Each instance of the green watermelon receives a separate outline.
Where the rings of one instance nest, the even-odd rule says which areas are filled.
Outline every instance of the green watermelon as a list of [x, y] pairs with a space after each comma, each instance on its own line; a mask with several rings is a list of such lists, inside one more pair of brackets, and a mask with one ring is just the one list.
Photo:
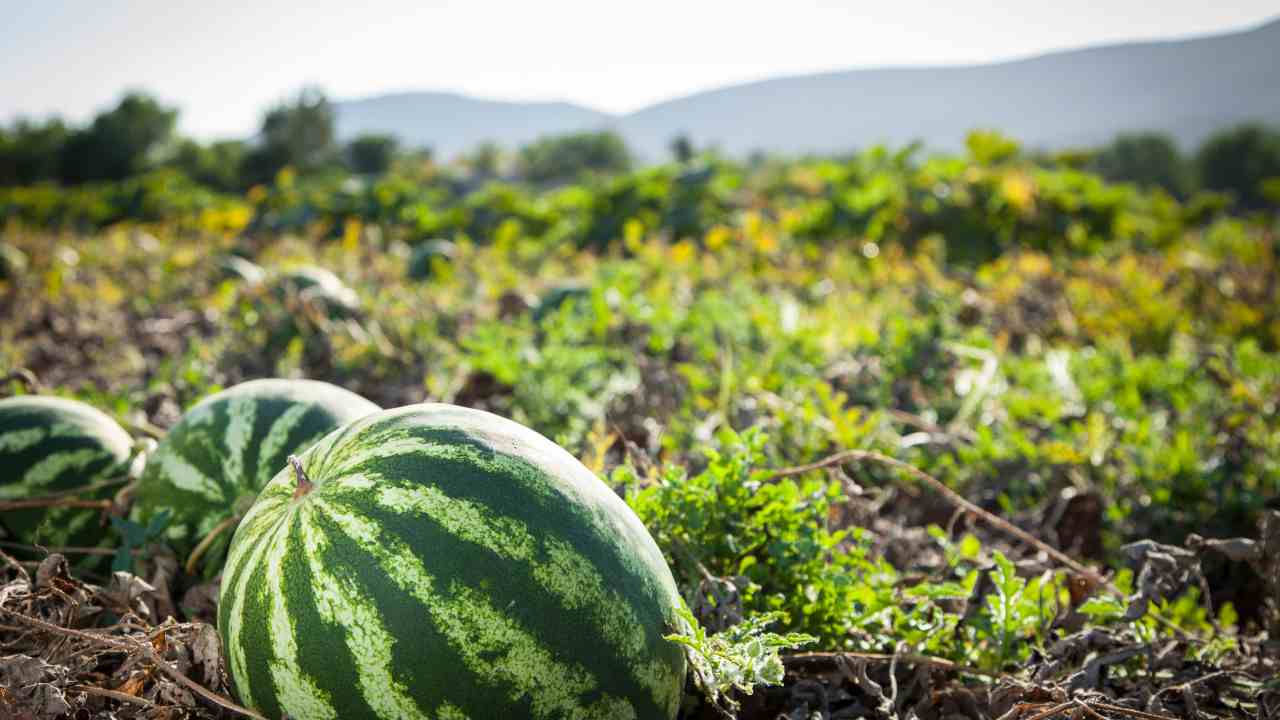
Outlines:
[[576, 303], [578, 307], [590, 302], [591, 290], [588, 286], [579, 283], [571, 282], [554, 286], [543, 294], [538, 303], [533, 309], [532, 318], [535, 323], [540, 323], [551, 314], [558, 311], [561, 306], [570, 302]]
[[[106, 483], [126, 475], [133, 443], [129, 435], [111, 417], [84, 403], [62, 398], [38, 396], [20, 396], [0, 400], [0, 500], [15, 500], [45, 496]], [[50, 546], [73, 545], [97, 545], [106, 534], [99, 524], [100, 511], [92, 508], [35, 508], [0, 512], [0, 523], [18, 540]], [[119, 487], [109, 486], [85, 494], [81, 499], [102, 499], [110, 497]]]
[[263, 486], [286, 465], [288, 455], [298, 453], [329, 432], [347, 422], [380, 410], [375, 404], [343, 388], [313, 380], [264, 379], [246, 382], [205, 398], [190, 409], [164, 437], [145, 467], [135, 495], [134, 518], [145, 522], [164, 509], [172, 514], [165, 538], [180, 554], [188, 555], [198, 542], [224, 521], [247, 510]]
[[332, 319], [340, 319], [353, 316], [359, 312], [359, 299], [356, 293], [332, 272], [324, 268], [308, 266], [288, 270], [281, 275], [278, 281], [279, 294], [283, 297], [295, 297], [307, 303], [314, 303]]
[[293, 468], [276, 475], [242, 522], [232, 544], [222, 579], [218, 623], [237, 692], [244, 702], [271, 717], [367, 719], [493, 717], [512, 718], [674, 718], [686, 673], [683, 652], [662, 635], [686, 629], [677, 613], [679, 592], [658, 548], [637, 517], [613, 491], [567, 452], [532, 430], [489, 413], [443, 404], [422, 404], [384, 411], [351, 423], [322, 439], [298, 458], [303, 480]]
[[442, 263], [451, 263], [457, 252], [456, 246], [451, 242], [444, 240], [434, 240], [423, 243], [414, 249], [409, 262], [408, 276], [414, 280], [425, 280], [433, 277], [435, 265]]
[[26, 254], [19, 249], [7, 243], [0, 243], [0, 281], [13, 280], [25, 272], [28, 266], [28, 260]]
[[229, 255], [219, 260], [219, 266], [223, 279], [236, 281], [249, 285], [258, 285], [265, 279], [266, 273], [262, 268], [249, 260], [235, 255]]

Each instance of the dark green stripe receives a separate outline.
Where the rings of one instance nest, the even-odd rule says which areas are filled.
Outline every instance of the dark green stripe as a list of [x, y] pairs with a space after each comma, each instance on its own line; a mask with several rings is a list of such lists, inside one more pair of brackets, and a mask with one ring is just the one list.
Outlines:
[[[245, 569], [249, 576], [244, 595], [240, 633], [236, 638], [226, 638], [226, 640], [236, 642], [244, 652], [245, 665], [254, 706], [269, 717], [280, 717], [282, 713], [277, 701], [269, 669], [273, 654], [269, 627], [272, 602], [266, 591], [268, 585], [267, 566], [265, 562]], [[222, 601], [231, 606], [230, 598], [223, 597]], [[263, 535], [269, 537], [269, 531]]]
[[[415, 557], [443, 583], [458, 582], [487, 596], [495, 608], [501, 609], [560, 660], [585, 667], [599, 681], [597, 692], [582, 698], [583, 707], [605, 694], [632, 700], [639, 717], [657, 717], [661, 715], [648, 689], [639, 683], [624, 658], [605, 639], [602, 632], [593, 632], [596, 621], [588, 608], [573, 610], [564, 607], [533, 575], [533, 567], [529, 563], [505, 558], [485, 547], [462, 539], [421, 515], [398, 514], [381, 509], [370, 495], [377, 490], [364, 493], [365, 497], [348, 496], [334, 502], [372, 519], [390, 536], [398, 538], [415, 551]], [[549, 562], [543, 543], [538, 543], [535, 562]], [[398, 630], [423, 624], [420, 616], [404, 625], [387, 625]], [[463, 707], [473, 718], [483, 714], [483, 707]], [[541, 537], [538, 530], [530, 529], [534, 538]], [[645, 615], [641, 608], [633, 608], [641, 618]], [[459, 695], [464, 698], [485, 696]]]
[[[410, 453], [372, 460], [367, 468], [356, 467], [353, 472], [364, 470], [394, 482], [430, 484], [453, 498], [469, 500], [486, 507], [494, 514], [515, 518], [524, 523], [533, 537], [556, 536], [568, 542], [576, 552], [590, 560], [604, 577], [628, 598], [645, 628], [648, 650], [670, 660], [675, 668], [683, 662], [680, 648], [662, 638], [669, 619], [662, 614], [672, 603], [656, 580], [645, 572], [646, 568], [626, 561], [626, 554], [634, 550], [622, 539], [605, 533], [589, 518], [579, 514], [590, 511], [564, 495], [557, 482], [523, 459], [499, 453], [466, 433], [447, 428], [414, 428], [413, 435], [432, 442], [468, 449], [475, 459], [470, 462], [459, 462], [422, 453]], [[482, 464], [501, 466], [497, 472], [486, 470]]]
[[298, 652], [297, 663], [304, 673], [315, 678], [317, 686], [330, 693], [330, 703], [337, 713], [338, 718], [359, 718], [374, 717], [374, 711], [364, 700], [356, 681], [358, 673], [354, 660], [345, 643], [345, 637], [349, 629], [327, 623], [321, 617], [314, 601], [313, 585], [316, 581], [310, 570], [299, 520], [296, 516], [287, 539], [287, 550], [282, 562], [286, 606], [297, 630], [295, 637]]
[[[485, 698], [485, 704], [477, 708], [464, 708], [472, 718], [492, 716], [503, 689], [480, 684], [475, 674], [467, 669], [465, 659], [432, 622], [427, 610], [398, 586], [373, 558], [320, 513], [313, 513], [316, 525], [330, 541], [327, 551], [320, 556], [328, 572], [338, 577], [353, 581], [363, 589], [367, 597], [376, 599], [378, 613], [385, 627], [397, 640], [392, 650], [393, 664], [389, 671], [402, 683], [425, 714], [433, 715], [445, 699], [461, 707], [463, 698]], [[300, 648], [302, 667], [318, 679], [320, 687], [337, 688], [354, 686], [357, 675], [354, 667], [336, 667], [317, 660], [325, 655], [311, 656]], [[344, 643], [347, 628], [300, 624], [299, 627], [325, 627], [324, 637], [333, 644]], [[372, 710], [348, 712], [336, 704], [340, 717], [372, 717]], [[532, 717], [527, 703], [519, 703], [513, 711], [507, 717]], [[299, 586], [297, 593], [310, 600], [312, 596], [307, 586]], [[307, 622], [321, 623], [318, 614], [313, 614]], [[348, 664], [351, 660], [344, 644], [342, 648]], [[359, 687], [351, 687], [353, 696], [359, 693]], [[437, 585], [436, 591], [444, 593], [446, 589]], [[327, 654], [333, 654], [337, 647], [330, 647]], [[440, 575], [441, 586], [447, 576]], [[305, 566], [305, 554], [300, 559]]]

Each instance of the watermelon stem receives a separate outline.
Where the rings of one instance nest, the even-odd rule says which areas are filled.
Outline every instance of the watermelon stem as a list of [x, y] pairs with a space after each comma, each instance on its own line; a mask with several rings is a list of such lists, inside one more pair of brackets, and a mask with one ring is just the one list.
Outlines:
[[293, 467], [297, 484], [293, 497], [295, 500], [309, 493], [313, 489], [314, 484], [307, 476], [298, 457], [294, 455], [288, 455], [288, 461]]

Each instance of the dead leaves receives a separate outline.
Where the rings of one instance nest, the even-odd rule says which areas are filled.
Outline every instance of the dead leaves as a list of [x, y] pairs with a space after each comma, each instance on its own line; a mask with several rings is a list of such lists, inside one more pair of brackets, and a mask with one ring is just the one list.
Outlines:
[[180, 623], [173, 618], [163, 568], [158, 569], [153, 579], [161, 581], [161, 588], [129, 573], [116, 572], [105, 587], [83, 583], [69, 574], [66, 559], [55, 553], [39, 564], [33, 576], [23, 566], [0, 553], [3, 572], [0, 588], [0, 717], [24, 720], [145, 718], [151, 720], [212, 719], [247, 713], [230, 701], [217, 630], [207, 623]]

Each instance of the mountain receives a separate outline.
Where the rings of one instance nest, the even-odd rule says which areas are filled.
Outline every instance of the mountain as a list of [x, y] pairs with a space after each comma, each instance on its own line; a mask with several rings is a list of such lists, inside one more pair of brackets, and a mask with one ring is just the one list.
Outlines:
[[735, 155], [758, 149], [796, 153], [838, 151], [880, 142], [900, 145], [919, 138], [932, 148], [959, 148], [967, 131], [977, 127], [995, 128], [1033, 147], [1056, 148], [1102, 144], [1124, 131], [1160, 130], [1189, 148], [1217, 129], [1245, 121], [1280, 122], [1280, 24], [1278, 20], [1249, 31], [1175, 41], [1132, 43], [1053, 53], [1022, 60], [977, 66], [859, 70], [773, 79], [696, 94], [643, 109], [622, 119], [623, 135], [643, 154], [659, 153], [674, 135], [686, 132], [696, 144], [712, 143]]
[[643, 158], [663, 158], [671, 138], [685, 133], [698, 145], [713, 145], [738, 156], [757, 150], [791, 153], [844, 151], [881, 142], [899, 146], [917, 139], [938, 150], [959, 148], [967, 131], [979, 127], [997, 128], [1032, 147], [1059, 148], [1102, 144], [1125, 131], [1156, 130], [1170, 133], [1184, 148], [1193, 146], [1217, 129], [1248, 121], [1280, 122], [1280, 19], [1247, 31], [1170, 41], [1129, 43], [1045, 54], [1027, 59], [983, 65], [855, 70], [770, 79], [694, 94], [617, 117], [566, 103], [510, 103], [482, 101], [442, 93], [411, 93], [337, 104], [340, 134], [346, 138], [359, 131], [376, 130], [399, 134], [409, 144], [429, 144], [446, 156], [489, 138], [511, 148], [543, 134], [613, 126]]
[[611, 121], [610, 116], [582, 106], [559, 102], [509, 102], [478, 99], [447, 92], [406, 92], [335, 103], [337, 135], [342, 141], [367, 133], [388, 133], [398, 136], [402, 143], [411, 147], [431, 147], [439, 157], [447, 159], [487, 141], [494, 141], [509, 147], [521, 145], [543, 135], [598, 128]]

